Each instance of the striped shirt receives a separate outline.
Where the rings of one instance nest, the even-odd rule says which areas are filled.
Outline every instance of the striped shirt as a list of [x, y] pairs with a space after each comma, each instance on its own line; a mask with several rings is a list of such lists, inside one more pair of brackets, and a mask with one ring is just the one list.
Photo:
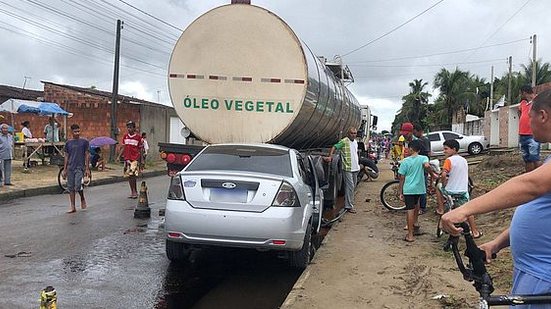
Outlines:
[[358, 145], [356, 140], [350, 140], [347, 136], [338, 142], [334, 145], [335, 149], [340, 150], [342, 154], [343, 170], [349, 172], [355, 172], [360, 170], [359, 164], [358, 151]]

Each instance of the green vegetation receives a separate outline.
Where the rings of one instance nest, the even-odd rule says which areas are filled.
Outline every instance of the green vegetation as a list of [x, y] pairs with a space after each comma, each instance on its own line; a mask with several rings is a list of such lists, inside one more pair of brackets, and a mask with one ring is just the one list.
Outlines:
[[[398, 132], [401, 123], [406, 122], [419, 123], [428, 131], [444, 129], [450, 129], [452, 123], [463, 122], [466, 113], [482, 117], [485, 111], [492, 107], [489, 101], [490, 93], [490, 82], [475, 74], [456, 68], [452, 71], [443, 68], [434, 76], [433, 88], [439, 90], [439, 95], [429, 104], [430, 93], [426, 92], [426, 88], [429, 84], [421, 79], [415, 79], [409, 83], [410, 92], [402, 98], [402, 107], [396, 115], [392, 125], [392, 132]], [[520, 86], [531, 83], [533, 63], [529, 60], [527, 65], [522, 65], [522, 70], [511, 73], [511, 91], [513, 104], [520, 101]], [[493, 104], [503, 96], [508, 97], [509, 74], [505, 73], [503, 76], [494, 78], [494, 100]], [[551, 82], [551, 68], [549, 63], [543, 63], [541, 59], [536, 62], [536, 85]]]

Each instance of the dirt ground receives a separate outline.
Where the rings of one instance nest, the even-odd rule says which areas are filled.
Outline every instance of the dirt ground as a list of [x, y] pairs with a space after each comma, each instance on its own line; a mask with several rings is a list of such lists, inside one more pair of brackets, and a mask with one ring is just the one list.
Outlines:
[[[357, 215], [348, 214], [333, 228], [317, 253], [312, 265], [303, 275], [282, 308], [475, 308], [479, 296], [470, 283], [463, 280], [451, 253], [441, 250], [448, 236], [435, 237], [437, 215], [433, 213], [435, 201], [429, 198], [429, 211], [420, 217], [421, 230], [424, 234], [416, 237], [415, 243], [404, 242], [405, 213], [387, 211], [379, 201], [379, 193], [382, 186], [392, 178], [389, 162], [383, 160], [378, 164], [382, 174], [375, 182], [362, 182], [356, 194]], [[497, 156], [484, 155], [481, 163], [471, 166], [470, 172], [475, 184], [474, 197], [483, 194], [513, 176], [520, 174], [524, 170], [519, 154], [511, 153]], [[511, 282], [511, 259], [509, 250], [504, 250], [488, 269], [493, 278], [496, 290], [493, 294], [508, 293]], [[493, 239], [509, 222], [513, 210], [483, 215], [477, 218], [477, 223], [485, 235], [476, 242], [481, 243]]]

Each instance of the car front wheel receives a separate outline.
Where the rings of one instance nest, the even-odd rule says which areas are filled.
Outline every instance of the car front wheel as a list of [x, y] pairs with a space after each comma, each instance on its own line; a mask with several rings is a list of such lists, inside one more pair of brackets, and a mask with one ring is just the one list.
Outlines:
[[472, 155], [476, 155], [481, 153], [483, 149], [483, 147], [480, 143], [476, 142], [472, 143], [471, 143], [468, 148], [468, 152]]

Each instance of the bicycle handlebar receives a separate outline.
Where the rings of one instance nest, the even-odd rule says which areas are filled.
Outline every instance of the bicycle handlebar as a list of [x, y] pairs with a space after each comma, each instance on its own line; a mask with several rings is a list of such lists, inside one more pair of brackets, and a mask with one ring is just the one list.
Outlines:
[[[551, 294], [527, 295], [498, 295], [490, 296], [494, 289], [492, 279], [487, 272], [485, 264], [486, 256], [484, 251], [479, 248], [470, 232], [469, 225], [465, 222], [459, 224], [463, 230], [462, 234], [466, 242], [466, 249], [464, 255], [470, 260], [466, 266], [463, 262], [458, 247], [459, 236], [454, 236], [450, 235], [448, 240], [444, 248], [451, 248], [455, 259], [459, 269], [462, 274], [464, 279], [470, 282], [474, 281], [473, 285], [480, 296], [481, 308], [487, 308], [488, 306], [503, 305], [538, 304], [551, 304]], [[492, 258], [497, 257], [493, 253]]]

